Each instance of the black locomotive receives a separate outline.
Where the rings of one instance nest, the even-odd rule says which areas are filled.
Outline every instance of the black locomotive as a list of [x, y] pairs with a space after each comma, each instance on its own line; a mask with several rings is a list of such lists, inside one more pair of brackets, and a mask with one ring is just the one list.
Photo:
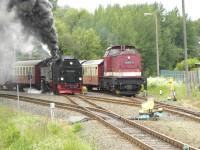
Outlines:
[[71, 94], [80, 93], [82, 88], [82, 67], [78, 60], [71, 57], [62, 57], [61, 59], [54, 61], [48, 59], [43, 61], [40, 63], [41, 77], [41, 88], [42, 92], [45, 92], [51, 90], [56, 94]]

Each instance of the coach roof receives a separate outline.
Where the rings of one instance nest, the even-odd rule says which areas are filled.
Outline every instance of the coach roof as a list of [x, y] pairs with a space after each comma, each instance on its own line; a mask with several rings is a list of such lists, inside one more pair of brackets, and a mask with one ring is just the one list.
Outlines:
[[81, 65], [98, 65], [102, 63], [103, 61], [103, 59], [98, 59], [100, 60], [90, 60], [86, 61]]
[[31, 66], [39, 64], [41, 61], [42, 60], [28, 60], [24, 61], [17, 61], [15, 64], [15, 66]]

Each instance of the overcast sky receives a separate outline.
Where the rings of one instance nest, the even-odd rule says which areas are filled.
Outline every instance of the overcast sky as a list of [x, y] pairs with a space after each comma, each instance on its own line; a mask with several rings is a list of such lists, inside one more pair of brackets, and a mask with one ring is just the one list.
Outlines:
[[[58, 0], [58, 5], [61, 6], [65, 6], [65, 5], [69, 6], [73, 8], [84, 8], [90, 11], [90, 12], [94, 12], [94, 11], [100, 4], [106, 7], [109, 4], [113, 5], [114, 4], [119, 4], [122, 6], [129, 4], [135, 4], [150, 3], [159, 2], [157, 3], [162, 3], [167, 10], [170, 10], [174, 8], [174, 7], [178, 7], [181, 13], [182, 11], [182, 0]], [[185, 0], [186, 13], [193, 19], [191, 20], [195, 20], [199, 18], [200, 18], [200, 0]]]

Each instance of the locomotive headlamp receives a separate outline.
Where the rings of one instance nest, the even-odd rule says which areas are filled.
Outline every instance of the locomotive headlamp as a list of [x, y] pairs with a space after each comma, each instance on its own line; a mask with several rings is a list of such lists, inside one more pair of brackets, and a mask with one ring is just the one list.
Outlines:
[[128, 56], [128, 59], [130, 59], [130, 56]]
[[79, 80], [82, 81], [82, 79], [83, 78], [79, 77]]
[[70, 65], [73, 65], [73, 62], [70, 62]]
[[63, 77], [59, 78], [62, 80], [60, 81], [64, 81], [64, 78]]

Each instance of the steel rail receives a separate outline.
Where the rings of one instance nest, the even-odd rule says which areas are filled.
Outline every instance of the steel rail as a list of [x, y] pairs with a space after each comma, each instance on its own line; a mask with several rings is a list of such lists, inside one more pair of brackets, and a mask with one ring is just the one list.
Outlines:
[[[167, 104], [161, 103], [163, 102], [157, 102], [156, 100], [155, 104], [156, 102], [156, 108], [162, 107], [165, 111], [171, 113], [182, 116], [186, 117], [194, 121], [200, 122], [200, 117], [199, 113], [189, 110], [185, 109], [175, 106]], [[141, 106], [142, 102], [146, 101], [144, 99], [134, 98], [118, 99], [119, 100], [108, 98], [97, 97], [91, 96], [81, 96], [91, 100], [96, 101], [110, 103], [125, 105], [132, 106]]]
[[[157, 132], [151, 129], [139, 124], [134, 121], [131, 121], [115, 113], [111, 112], [111, 111], [104, 108], [100, 106], [81, 96], [78, 96], [80, 99], [86, 102], [87, 102], [93, 106], [100, 108], [108, 112], [111, 115], [116, 117], [114, 118], [116, 118], [121, 121], [132, 126], [133, 127], [135, 127], [155, 137], [161, 139], [161, 140], [173, 145], [181, 149], [182, 149], [185, 144], [177, 140], [171, 138], [163, 134]], [[190, 146], [190, 150], [196, 149], [197, 148], [191, 147]], [[160, 147], [161, 149], [163, 148], [161, 147]]]

